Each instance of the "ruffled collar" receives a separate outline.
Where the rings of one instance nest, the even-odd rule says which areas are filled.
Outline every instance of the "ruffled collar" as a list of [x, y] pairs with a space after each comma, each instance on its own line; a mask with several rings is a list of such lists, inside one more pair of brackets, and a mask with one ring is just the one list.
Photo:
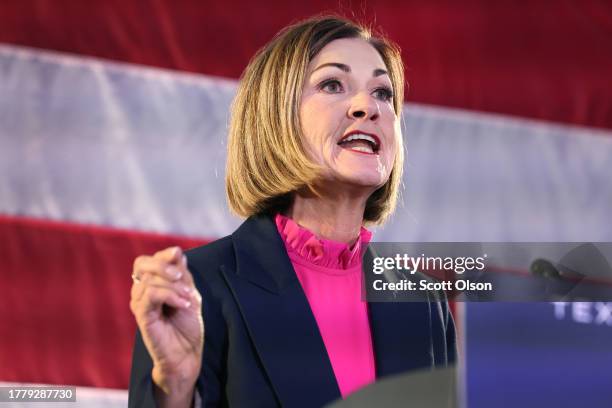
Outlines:
[[294, 254], [298, 255], [301, 259], [318, 266], [336, 269], [350, 269], [360, 264], [363, 255], [372, 236], [372, 233], [363, 227], [361, 227], [359, 238], [351, 247], [345, 243], [324, 239], [317, 238], [313, 233], [301, 226], [291, 219], [278, 213], [275, 218], [275, 222], [278, 230], [285, 243], [290, 255]]

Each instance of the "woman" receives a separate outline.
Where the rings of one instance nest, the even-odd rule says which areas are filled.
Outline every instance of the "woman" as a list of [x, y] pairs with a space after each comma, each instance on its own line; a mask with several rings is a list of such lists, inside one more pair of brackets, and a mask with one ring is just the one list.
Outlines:
[[361, 301], [361, 260], [371, 235], [362, 225], [382, 223], [395, 208], [403, 164], [403, 149], [400, 121], [404, 85], [402, 63], [398, 49], [386, 40], [371, 36], [368, 30], [340, 17], [317, 17], [286, 28], [253, 58], [242, 77], [232, 111], [228, 153], [226, 185], [230, 208], [247, 219], [232, 235], [183, 254], [179, 248], [169, 248], [154, 255], [138, 257], [135, 261], [130, 305], [138, 324], [130, 388], [130, 406], [189, 406], [200, 397], [204, 406], [315, 407], [346, 395], [380, 377], [422, 367], [444, 366], [455, 359], [454, 327], [445, 302], [415, 303], [368, 303]]

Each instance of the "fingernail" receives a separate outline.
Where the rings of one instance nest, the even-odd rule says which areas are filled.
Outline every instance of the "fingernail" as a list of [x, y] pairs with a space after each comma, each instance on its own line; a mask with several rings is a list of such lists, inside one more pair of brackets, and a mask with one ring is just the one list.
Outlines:
[[191, 302], [189, 301], [185, 301], [184, 304], [185, 308], [189, 308], [191, 304]]
[[180, 279], [182, 276], [182, 272], [179, 270], [173, 267], [167, 267], [166, 271], [167, 275], [176, 280]]
[[183, 286], [182, 289], [184, 293], [189, 294], [192, 290], [192, 288], [188, 286]]
[[182, 259], [183, 264], [186, 268], [187, 264], [187, 259], [186, 255], [184, 255], [183, 254]]

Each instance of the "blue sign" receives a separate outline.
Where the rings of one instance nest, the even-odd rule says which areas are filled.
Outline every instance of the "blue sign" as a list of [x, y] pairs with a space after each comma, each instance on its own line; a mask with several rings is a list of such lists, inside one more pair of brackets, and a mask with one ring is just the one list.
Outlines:
[[467, 402], [468, 408], [513, 407], [590, 407], [612, 407], [612, 302], [567, 302], [563, 303], [465, 303], [466, 339], [465, 343]]

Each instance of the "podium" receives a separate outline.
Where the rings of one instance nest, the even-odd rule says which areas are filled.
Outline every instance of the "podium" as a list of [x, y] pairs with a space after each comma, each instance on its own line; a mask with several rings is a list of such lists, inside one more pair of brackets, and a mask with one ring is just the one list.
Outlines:
[[335, 401], [325, 406], [325, 408], [386, 408], [407, 407], [430, 408], [459, 408], [457, 385], [457, 368], [453, 366], [445, 369], [425, 369], [383, 378], [369, 385], [350, 395], [345, 399]]

